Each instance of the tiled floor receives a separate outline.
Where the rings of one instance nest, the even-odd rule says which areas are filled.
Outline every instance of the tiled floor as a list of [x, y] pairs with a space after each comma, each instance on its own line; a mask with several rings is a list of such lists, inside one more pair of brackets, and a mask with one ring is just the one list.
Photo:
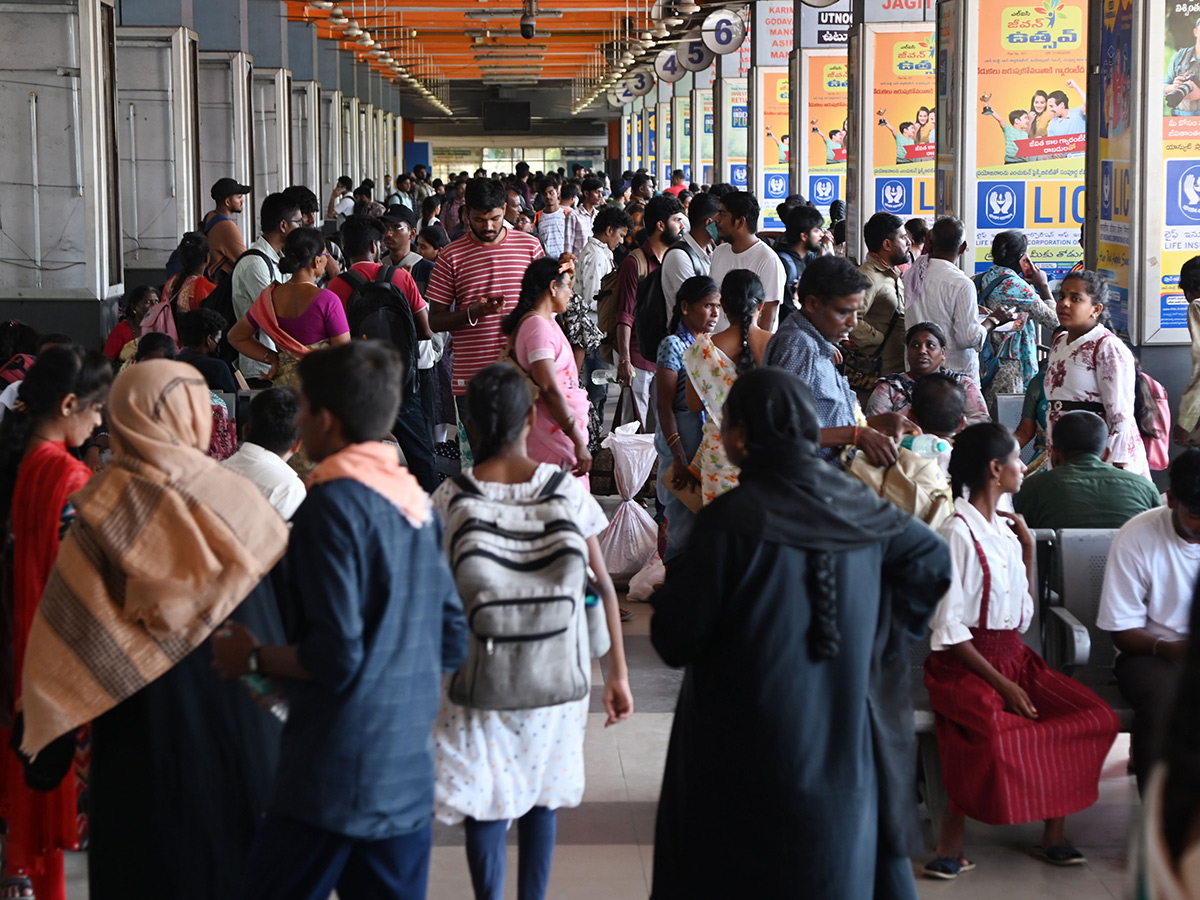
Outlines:
[[[553, 900], [647, 900], [652, 863], [655, 809], [680, 674], [663, 666], [648, 641], [649, 606], [629, 603], [636, 619], [626, 627], [626, 644], [637, 713], [626, 723], [605, 729], [596, 691], [586, 739], [587, 786], [582, 807], [559, 812], [559, 835], [549, 896]], [[1108, 900], [1122, 897], [1126, 839], [1137, 812], [1136, 793], [1124, 769], [1128, 753], [1127, 736], [1121, 736], [1109, 756], [1097, 805], [1068, 821], [1067, 835], [1088, 857], [1087, 866], [1059, 870], [1035, 859], [1028, 851], [1040, 838], [1040, 824], [1005, 827], [971, 826], [968, 831], [968, 854], [979, 867], [952, 883], [918, 878], [918, 891], [923, 900], [964, 897], [973, 900], [1034, 900]], [[430, 900], [472, 900], [460, 828], [436, 827], [429, 893]], [[87, 899], [84, 857], [76, 853], [68, 860], [69, 900]], [[516, 847], [515, 832], [510, 833], [508, 898], [515, 898]]]

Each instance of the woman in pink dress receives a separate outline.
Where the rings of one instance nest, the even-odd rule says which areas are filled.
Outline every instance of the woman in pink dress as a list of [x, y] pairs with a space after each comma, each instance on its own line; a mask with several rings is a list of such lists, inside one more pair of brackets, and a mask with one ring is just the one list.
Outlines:
[[589, 403], [586, 392], [579, 385], [579, 373], [570, 344], [555, 318], [565, 312], [572, 295], [572, 274], [560, 271], [559, 261], [546, 257], [530, 264], [523, 278], [520, 300], [502, 323], [502, 331], [509, 336], [509, 357], [531, 378], [531, 388], [537, 395], [534, 424], [528, 440], [528, 453], [532, 459], [570, 469], [586, 483], [593, 460], [588, 448], [587, 426]]
[[1092, 411], [1103, 417], [1108, 425], [1107, 462], [1149, 478], [1150, 474], [1145, 447], [1135, 413], [1135, 394], [1138, 377], [1133, 355], [1124, 342], [1104, 325], [1107, 290], [1105, 282], [1093, 271], [1081, 271], [1067, 276], [1062, 283], [1056, 309], [1062, 329], [1054, 337], [1044, 383], [1048, 404], [1048, 443], [1053, 446], [1053, 426], [1064, 413], [1076, 410]]

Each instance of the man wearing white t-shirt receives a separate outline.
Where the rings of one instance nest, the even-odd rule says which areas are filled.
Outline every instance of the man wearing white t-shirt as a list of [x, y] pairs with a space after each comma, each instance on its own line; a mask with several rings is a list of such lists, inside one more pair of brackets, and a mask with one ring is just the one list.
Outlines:
[[[755, 235], [761, 211], [758, 202], [750, 192], [734, 191], [721, 196], [721, 205], [715, 220], [719, 237], [724, 242], [715, 249], [711, 258], [710, 275], [719, 287], [728, 272], [738, 269], [747, 269], [756, 273], [763, 283], [765, 300], [760, 310], [758, 326], [772, 332], [776, 331], [778, 307], [782, 298], [785, 275], [782, 263], [774, 250]], [[723, 314], [717, 326], [718, 332], [728, 326]]]
[[699, 275], [709, 275], [711, 260], [716, 244], [713, 234], [716, 230], [715, 219], [720, 207], [720, 200], [709, 193], [700, 193], [693, 198], [687, 214], [690, 228], [682, 239], [692, 250], [666, 254], [663, 259], [661, 285], [667, 309], [667, 320], [671, 321], [679, 288], [686, 279]]
[[1159, 735], [1174, 698], [1175, 689], [1188, 649], [1191, 607], [1200, 569], [1200, 450], [1188, 449], [1171, 463], [1166, 508], [1149, 510], [1131, 519], [1117, 534], [1110, 549], [1096, 626], [1111, 633], [1119, 654], [1115, 668], [1118, 687], [1135, 710], [1131, 748], [1140, 791], [1158, 755]]

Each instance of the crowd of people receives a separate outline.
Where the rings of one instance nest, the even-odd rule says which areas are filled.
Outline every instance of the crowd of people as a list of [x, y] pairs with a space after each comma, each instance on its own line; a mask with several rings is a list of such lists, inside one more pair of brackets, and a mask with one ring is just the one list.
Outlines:
[[[617, 595], [599, 539], [610, 525], [591, 488], [616, 391], [658, 453], [652, 489], [663, 572], [653, 596], [652, 642], [666, 664], [685, 668], [665, 769], [655, 839], [653, 898], [776, 895], [914, 898], [916, 811], [909, 649], [929, 635], [925, 675], [949, 801], [925, 875], [949, 881], [972, 869], [964, 822], [1045, 822], [1038, 853], [1053, 866], [1082, 864], [1065, 819], [1093, 804], [1119, 719], [1101, 697], [1049, 665], [1022, 640], [1040, 599], [1032, 528], [1116, 528], [1097, 622], [1120, 650], [1115, 679], [1134, 711], [1131, 767], [1148, 808], [1162, 808], [1169, 860], [1191, 858], [1200, 792], [1194, 704], [1200, 661], [1189, 645], [1200, 543], [1200, 256], [1184, 266], [1196, 369], [1173, 429], [1164, 393], [1109, 324], [1105, 281], [1079, 265], [1052, 290], [1019, 231], [996, 234], [989, 268], [970, 278], [957, 265], [966, 248], [962, 222], [865, 218], [861, 265], [847, 258], [845, 228], [796, 194], [778, 205], [783, 234], [761, 235], [759, 199], [728, 184], [688, 185], [681, 171], [660, 194], [651, 175], [517, 171], [431, 180], [425, 168], [357, 186], [341, 178], [326, 207], [303, 185], [261, 198], [257, 239], [247, 244], [237, 220], [250, 187], [225, 177], [212, 186], [213, 209], [181, 241], [159, 285], [131, 289], [102, 352], [12, 322], [0, 330], [0, 505], [7, 517], [3, 716], [12, 748], [0, 766], [0, 815], [8, 827], [0, 897], [66, 900], [62, 852], [88, 845], [92, 897], [423, 898], [430, 864], [432, 819], [465, 826], [467, 863], [476, 898], [503, 897], [506, 829], [517, 822], [521, 900], [544, 898], [554, 855], [556, 810], [580, 804], [592, 657], [607, 656], [602, 693], [607, 727], [634, 714]], [[1017, 431], [997, 422], [999, 399], [1024, 397]], [[1150, 477], [1167, 468], [1165, 501]]]

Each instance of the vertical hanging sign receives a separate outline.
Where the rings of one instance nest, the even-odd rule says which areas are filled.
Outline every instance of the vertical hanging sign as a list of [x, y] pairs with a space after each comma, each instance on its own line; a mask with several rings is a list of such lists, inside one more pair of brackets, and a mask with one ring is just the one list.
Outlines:
[[789, 59], [794, 41], [794, 15], [792, 3], [760, 1], [753, 6], [753, 67], [751, 75], [753, 91], [751, 101], [754, 159], [752, 169], [754, 176], [753, 190], [760, 199], [762, 209], [761, 228], [782, 229], [785, 224], [777, 217], [776, 206], [790, 194], [790, 166], [792, 137], [790, 123], [790, 82]]

